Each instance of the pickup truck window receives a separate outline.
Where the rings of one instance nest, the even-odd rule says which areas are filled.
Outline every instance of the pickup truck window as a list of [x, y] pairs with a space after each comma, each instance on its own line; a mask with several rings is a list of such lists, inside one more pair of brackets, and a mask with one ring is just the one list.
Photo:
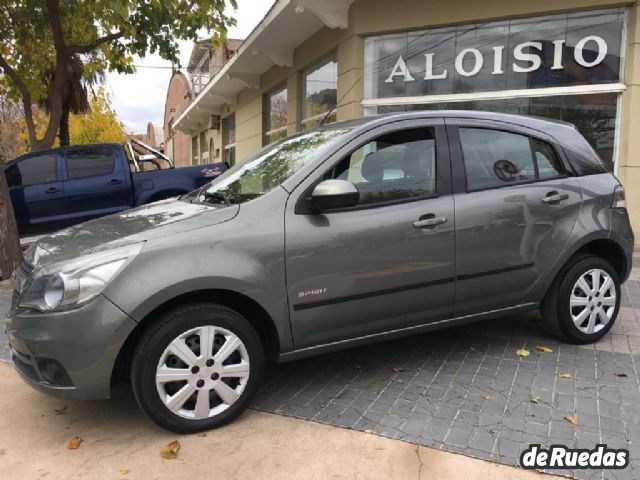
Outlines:
[[112, 149], [105, 147], [103, 148], [78, 149], [65, 152], [66, 163], [67, 167], [67, 175], [69, 179], [74, 179], [92, 176], [109, 174], [115, 170], [115, 161]]
[[30, 157], [23, 159], [7, 168], [5, 172], [9, 188], [10, 187], [26, 186], [54, 182], [58, 180], [57, 169], [57, 159], [55, 154], [45, 154]]
[[345, 128], [340, 129], [336, 128], [305, 133], [282, 141], [272, 145], [261, 151], [256, 157], [234, 167], [219, 178], [196, 192], [196, 201], [219, 204], [233, 204], [242, 203], [258, 197], [275, 188], [316, 157], [319, 150], [351, 129]]

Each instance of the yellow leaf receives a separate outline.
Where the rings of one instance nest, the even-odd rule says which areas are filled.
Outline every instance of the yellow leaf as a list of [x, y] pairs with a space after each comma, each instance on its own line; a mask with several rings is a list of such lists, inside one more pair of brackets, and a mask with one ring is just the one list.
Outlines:
[[516, 353], [517, 355], [522, 357], [526, 357], [530, 355], [530, 352], [526, 349], [524, 347], [522, 348], [517, 350]]
[[400, 367], [393, 367], [392, 370], [393, 372], [398, 373], [402, 372], [404, 370]]
[[482, 398], [487, 401], [491, 399], [491, 396], [487, 395], [483, 395]]
[[67, 447], [68, 449], [73, 450], [78, 449], [83, 441], [81, 438], [76, 436], [70, 440]]
[[570, 379], [573, 378], [571, 374], [569, 373], [560, 373], [562, 374], [558, 374], [556, 375], [560, 378], [566, 379]]
[[553, 351], [552, 349], [544, 345], [539, 345], [535, 348], [540, 351], [546, 353], [552, 353]]
[[125, 469], [121, 469], [120, 471], [119, 469], [119, 473], [122, 477], [123, 476], [127, 475], [130, 471], [131, 470]]
[[180, 443], [176, 440], [164, 446], [161, 450], [160, 454], [162, 458], [167, 459], [173, 459], [177, 458], [178, 452], [180, 449]]
[[540, 400], [540, 398], [539, 396], [535, 396], [530, 399], [530, 401], [531, 403], [538, 404]]
[[564, 418], [565, 420], [574, 425], [578, 425], [578, 421], [576, 416], [568, 415], [567, 414]]

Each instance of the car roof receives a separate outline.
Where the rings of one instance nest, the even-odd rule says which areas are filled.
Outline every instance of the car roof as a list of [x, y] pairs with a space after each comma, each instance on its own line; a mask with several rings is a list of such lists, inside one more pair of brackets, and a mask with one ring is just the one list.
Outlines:
[[28, 157], [36, 155], [49, 154], [54, 154], [60, 152], [64, 152], [69, 150], [73, 150], [86, 148], [93, 147], [121, 147], [123, 144], [113, 143], [99, 143], [97, 144], [81, 144], [59, 147], [52, 148], [29, 152], [20, 155], [12, 160], [8, 162], [4, 165], [5, 168], [13, 163], [22, 159]]

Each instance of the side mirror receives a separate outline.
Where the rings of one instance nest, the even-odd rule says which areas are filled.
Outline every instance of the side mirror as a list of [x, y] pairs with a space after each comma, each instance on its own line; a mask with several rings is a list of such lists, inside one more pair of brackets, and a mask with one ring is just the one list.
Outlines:
[[355, 206], [358, 203], [360, 194], [355, 185], [348, 181], [335, 179], [321, 181], [314, 189], [310, 198], [310, 206], [314, 209], [320, 211], [330, 209], [346, 208]]

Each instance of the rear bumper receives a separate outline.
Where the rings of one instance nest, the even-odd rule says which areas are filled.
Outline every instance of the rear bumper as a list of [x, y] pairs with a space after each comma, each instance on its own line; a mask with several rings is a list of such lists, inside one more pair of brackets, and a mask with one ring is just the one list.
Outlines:
[[635, 238], [630, 222], [627, 210], [625, 209], [615, 209], [611, 208], [611, 229], [609, 238], [617, 243], [622, 249], [625, 255], [626, 261], [626, 271], [621, 277], [622, 282], [626, 281], [631, 273]]
[[112, 371], [120, 348], [137, 323], [103, 296], [99, 296], [89, 304], [79, 309], [66, 312], [46, 313], [18, 310], [9, 313], [4, 321], [10, 348], [10, 357], [15, 368], [26, 382], [38, 390], [58, 396], [82, 399], [100, 399], [109, 397]]

